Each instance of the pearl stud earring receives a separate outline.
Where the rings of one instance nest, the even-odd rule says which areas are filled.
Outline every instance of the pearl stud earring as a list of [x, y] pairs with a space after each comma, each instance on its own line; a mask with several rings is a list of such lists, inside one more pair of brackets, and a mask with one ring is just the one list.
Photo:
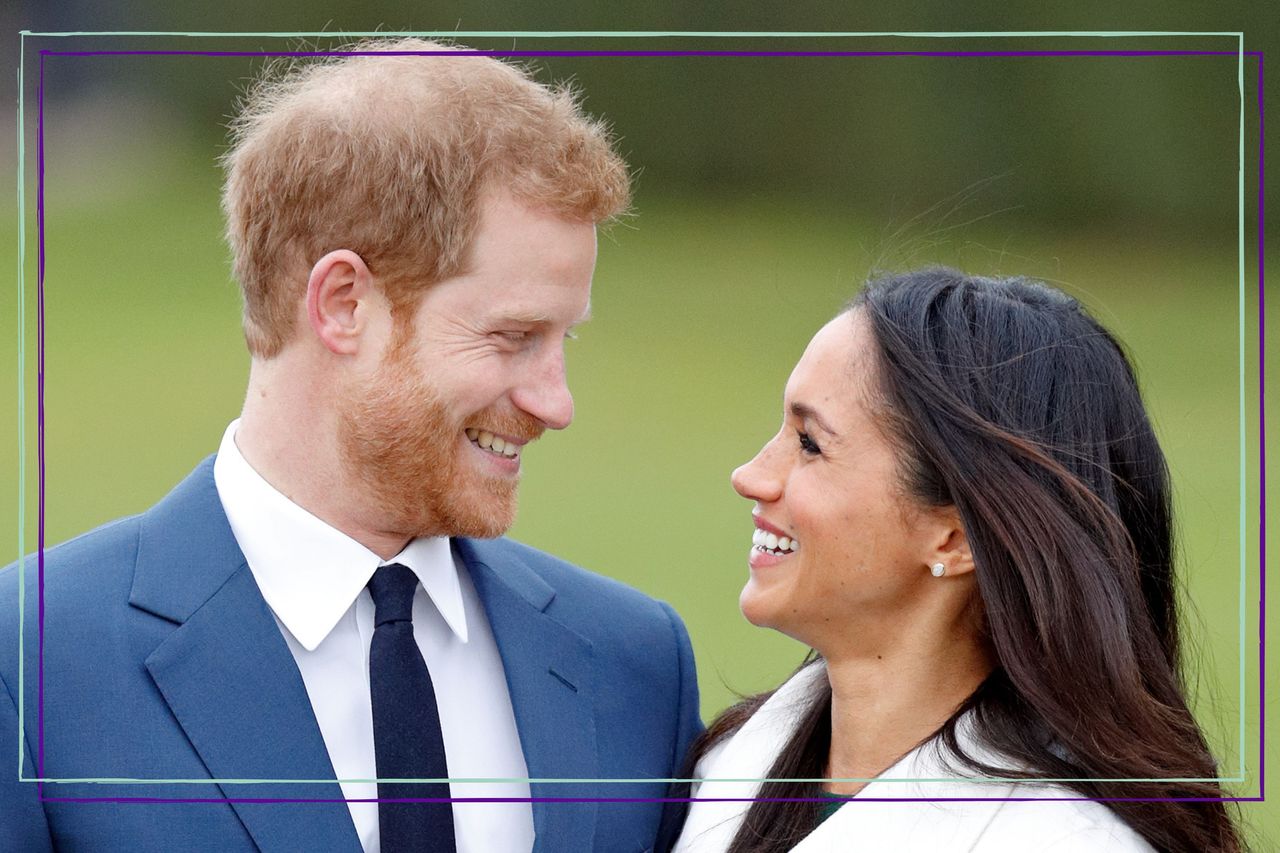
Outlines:
[[940, 562], [932, 565], [930, 570], [932, 575], [935, 577], [942, 577], [946, 572], [945, 564]]

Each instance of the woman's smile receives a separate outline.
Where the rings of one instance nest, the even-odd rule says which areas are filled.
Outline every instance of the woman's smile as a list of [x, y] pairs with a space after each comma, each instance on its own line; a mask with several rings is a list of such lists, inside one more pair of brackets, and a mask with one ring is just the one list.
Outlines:
[[776, 565], [782, 562], [799, 550], [800, 544], [798, 540], [787, 532], [757, 516], [752, 516], [756, 528], [752, 537], [752, 547], [749, 557], [749, 564], [752, 570]]

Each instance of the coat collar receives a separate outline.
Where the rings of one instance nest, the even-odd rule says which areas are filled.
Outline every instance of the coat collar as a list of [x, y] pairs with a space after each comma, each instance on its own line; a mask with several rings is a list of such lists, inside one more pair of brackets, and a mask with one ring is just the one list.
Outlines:
[[[856, 838], [859, 849], [940, 850], [970, 851], [1003, 804], [997, 799], [1012, 796], [1013, 784], [964, 778], [937, 740], [932, 740], [908, 753], [824, 822], [793, 849], [798, 853], [847, 850], [850, 838]], [[827, 676], [825, 662], [819, 661], [795, 673], [736, 733], [708, 753], [694, 774], [703, 780], [693, 794], [702, 801], [692, 804], [676, 853], [719, 853], [729, 847], [751, 802], [707, 802], [711, 799], [748, 799], [759, 796], [760, 779], [765, 777], [808, 708], [812, 689]], [[997, 765], [1002, 761], [984, 750], [973, 736], [969, 719], [962, 719], [957, 727], [958, 744], [969, 754]], [[987, 802], [934, 802], [925, 810], [891, 800], [900, 800], [979, 799]]]
[[129, 602], [133, 606], [175, 623], [184, 623], [234, 575], [245, 567], [245, 561], [230, 528], [217, 493], [213, 475], [214, 457], [209, 457], [157, 504], [143, 514], [140, 525], [138, 553]]
[[[160, 693], [213, 778], [227, 780], [280, 779], [333, 779], [334, 773], [299, 672], [234, 539], [215, 489], [211, 456], [141, 519], [139, 548], [130, 600], [134, 607], [175, 624], [172, 632], [146, 657], [145, 664]], [[314, 840], [328, 850], [360, 852], [360, 845], [338, 783], [241, 785], [227, 782], [217, 785], [226, 798], [335, 800], [303, 806], [234, 802], [230, 804], [262, 852], [275, 853], [296, 850], [300, 839]]]
[[[522, 747], [530, 779], [584, 780], [600, 777], [595, 720], [595, 687], [593, 650], [590, 642], [549, 614], [557, 592], [531, 567], [522, 549], [505, 540], [493, 541], [458, 539], [454, 542], [482, 601], [502, 659]], [[535, 851], [593, 850], [597, 804], [580, 802], [571, 807], [556, 803], [534, 802]], [[533, 781], [530, 785], [532, 798], [600, 797], [599, 789], [588, 785]]]

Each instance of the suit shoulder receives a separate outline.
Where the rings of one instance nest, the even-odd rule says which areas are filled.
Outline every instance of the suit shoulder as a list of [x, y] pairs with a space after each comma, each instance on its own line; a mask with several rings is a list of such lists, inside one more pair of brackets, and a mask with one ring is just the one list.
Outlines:
[[[45, 550], [44, 555], [44, 581], [46, 590], [63, 587], [82, 588], [84, 578], [108, 573], [114, 568], [131, 572], [137, 551], [140, 514], [117, 519]], [[36, 584], [39, 560], [38, 554], [33, 553], [0, 569], [0, 601], [16, 600], [19, 580], [19, 568], [23, 568], [25, 584]], [[8, 615], [10, 608], [4, 607], [4, 614]]]

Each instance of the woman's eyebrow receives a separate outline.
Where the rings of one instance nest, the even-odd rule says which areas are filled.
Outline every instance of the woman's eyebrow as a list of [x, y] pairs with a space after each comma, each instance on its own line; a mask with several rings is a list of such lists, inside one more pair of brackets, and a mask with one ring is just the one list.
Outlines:
[[820, 415], [815, 408], [805, 403], [796, 401], [790, 404], [790, 410], [793, 415], [803, 420], [809, 420], [813, 422], [826, 433], [833, 436], [839, 435], [827, 423]]

